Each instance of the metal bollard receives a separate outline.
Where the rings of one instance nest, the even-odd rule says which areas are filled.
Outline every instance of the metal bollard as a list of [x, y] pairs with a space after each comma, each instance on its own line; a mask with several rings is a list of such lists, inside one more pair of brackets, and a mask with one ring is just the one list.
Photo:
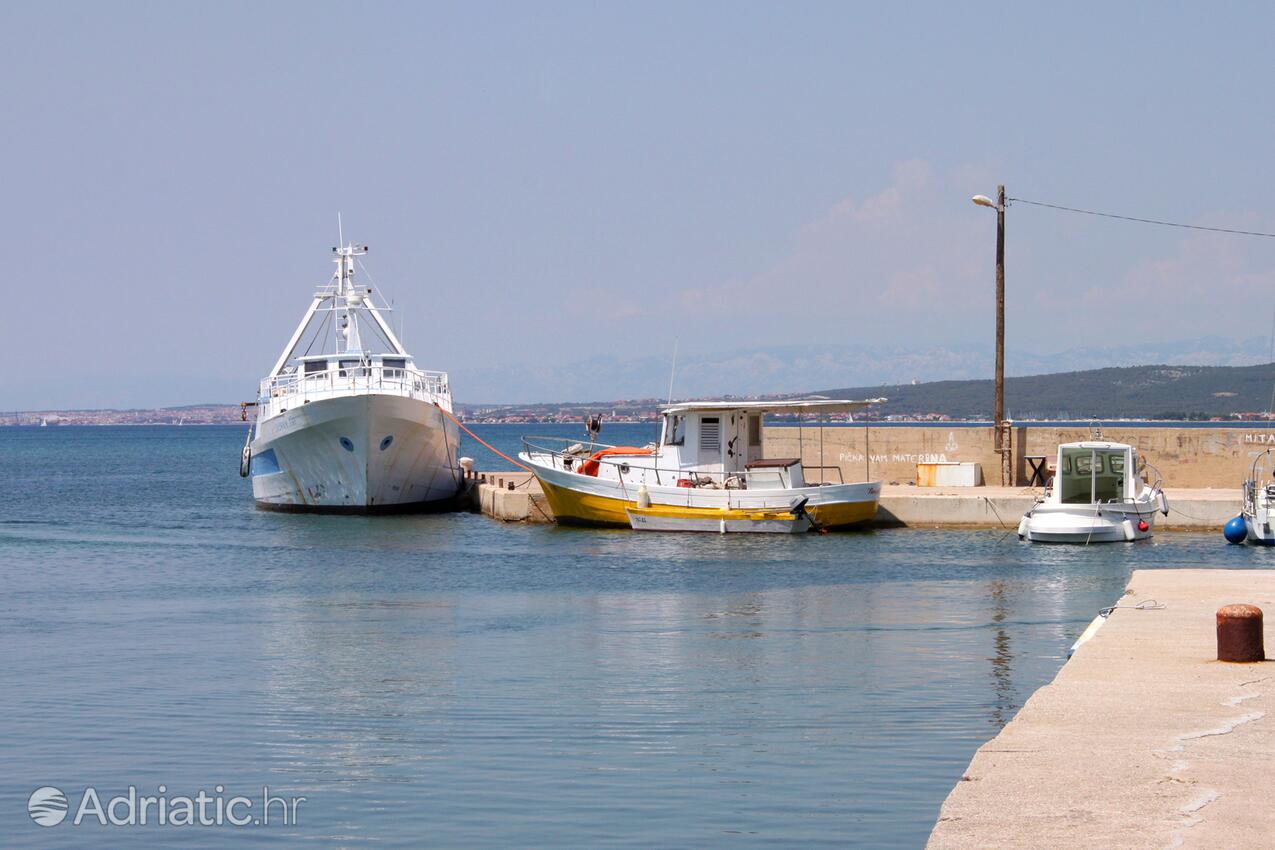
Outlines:
[[1220, 607], [1216, 614], [1217, 644], [1217, 656], [1219, 661], [1241, 663], [1265, 661], [1263, 634], [1263, 613], [1260, 608], [1247, 604], [1233, 604]]

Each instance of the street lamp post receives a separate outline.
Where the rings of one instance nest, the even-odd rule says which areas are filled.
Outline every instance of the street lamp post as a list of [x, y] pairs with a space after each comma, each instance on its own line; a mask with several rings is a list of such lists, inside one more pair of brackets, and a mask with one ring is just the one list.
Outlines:
[[995, 451], [1001, 455], [1001, 486], [1010, 486], [1010, 453], [1003, 441], [1004, 394], [1004, 255], [1005, 219], [1006, 197], [1004, 185], [999, 185], [996, 202], [983, 195], [976, 195], [971, 199], [975, 204], [995, 209], [997, 213], [996, 268], [996, 310], [995, 355], [994, 441]]

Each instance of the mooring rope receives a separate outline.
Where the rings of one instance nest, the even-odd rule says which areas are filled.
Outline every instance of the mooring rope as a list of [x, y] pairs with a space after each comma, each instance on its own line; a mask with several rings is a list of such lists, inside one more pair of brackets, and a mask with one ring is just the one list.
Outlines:
[[1163, 610], [1168, 606], [1154, 599], [1148, 599], [1140, 602], [1135, 605], [1124, 605], [1118, 604], [1101, 608], [1098, 615], [1106, 619], [1114, 610], [1121, 609], [1144, 610]]
[[534, 472], [531, 468], [505, 454], [488, 443], [468, 428], [457, 418], [449, 411], [435, 403], [435, 406], [445, 415], [449, 418], [462, 430], [490, 451], [521, 469], [528, 472]]

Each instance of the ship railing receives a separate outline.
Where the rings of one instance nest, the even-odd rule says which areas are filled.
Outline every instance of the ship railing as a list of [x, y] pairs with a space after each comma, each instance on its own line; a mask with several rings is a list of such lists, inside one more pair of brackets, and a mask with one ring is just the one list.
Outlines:
[[[654, 473], [656, 485], [666, 486], [711, 487], [717, 489], [749, 489], [753, 481], [765, 481], [769, 486], [760, 486], [754, 489], [790, 489], [773, 487], [776, 477], [776, 469], [726, 471], [722, 470], [699, 470], [655, 465], [656, 457], [652, 455], [614, 455], [594, 459], [593, 455], [600, 450], [618, 448], [614, 445], [587, 440], [533, 435], [522, 438], [523, 450], [529, 459], [560, 471], [575, 471], [584, 461], [615, 468], [617, 478], [623, 483], [635, 483], [631, 477], [627, 482], [625, 476], [635, 472]], [[803, 471], [803, 481], [807, 469], [825, 470], [836, 469], [838, 481], [805, 481], [804, 487], [828, 486], [836, 483], [845, 484], [840, 467], [817, 465], [807, 466], [799, 461]], [[642, 448], [656, 448], [653, 443]]]
[[387, 394], [434, 402], [449, 400], [449, 381], [446, 373], [371, 364], [361, 364], [309, 373], [293, 372], [272, 377], [261, 382], [258, 402], [260, 419], [267, 419], [290, 408], [312, 401], [352, 395]]

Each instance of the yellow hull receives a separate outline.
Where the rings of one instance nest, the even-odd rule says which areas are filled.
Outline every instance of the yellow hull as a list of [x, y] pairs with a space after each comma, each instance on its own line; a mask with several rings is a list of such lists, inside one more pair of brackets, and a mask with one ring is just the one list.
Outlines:
[[[601, 526], [631, 527], [626, 509], [637, 508], [636, 502], [592, 494], [553, 485], [541, 478], [540, 484], [558, 522], [566, 524], [577, 524]], [[857, 502], [846, 502], [808, 506], [806, 511], [816, 524], [822, 527], [834, 529], [866, 524], [876, 516], [877, 500]], [[667, 509], [671, 516], [740, 519], [773, 518], [776, 514], [755, 509], [725, 510], [718, 508], [698, 508], [655, 505], [651, 510]]]

